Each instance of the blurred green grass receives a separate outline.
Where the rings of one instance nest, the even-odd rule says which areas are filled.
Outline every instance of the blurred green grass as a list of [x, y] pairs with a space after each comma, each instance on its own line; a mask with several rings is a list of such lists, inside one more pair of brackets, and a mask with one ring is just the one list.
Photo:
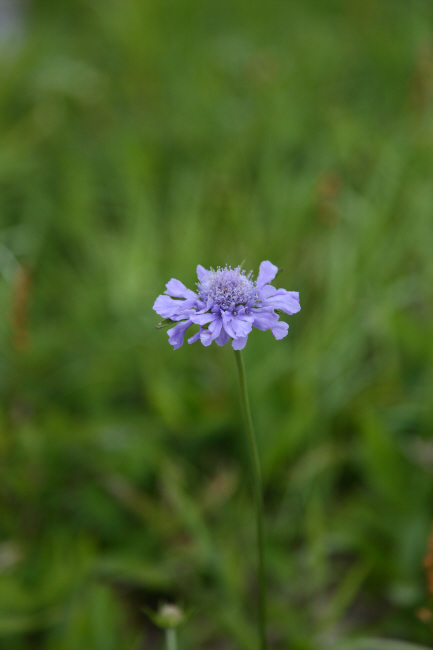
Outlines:
[[263, 258], [285, 268], [279, 286], [300, 291], [302, 312], [290, 319], [289, 337], [277, 344], [268, 332], [251, 335], [245, 356], [265, 481], [269, 561], [270, 635], [274, 649], [318, 650], [361, 635], [387, 636], [428, 644], [432, 633], [415, 615], [427, 599], [422, 565], [433, 512], [432, 381], [433, 7], [423, 0], [329, 0], [203, 3], [196, 0], [56, 2], [42, 0], [29, 8], [20, 45], [0, 44], [0, 329], [2, 402], [0, 444], [0, 647], [6, 650], [118, 650], [162, 647], [162, 637], [141, 610], [167, 600], [183, 603], [193, 613], [180, 634], [181, 648], [255, 649], [255, 580], [254, 527], [232, 349], [185, 346], [174, 354], [151, 306], [171, 276], [193, 287], [196, 267], [245, 263], [256, 272]]

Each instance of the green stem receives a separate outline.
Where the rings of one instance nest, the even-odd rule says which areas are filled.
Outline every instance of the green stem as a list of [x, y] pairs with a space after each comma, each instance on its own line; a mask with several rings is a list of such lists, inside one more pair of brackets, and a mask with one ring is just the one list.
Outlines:
[[167, 650], [177, 650], [178, 648], [177, 641], [176, 628], [166, 628], [166, 646]]
[[241, 351], [235, 350], [235, 355], [238, 373], [239, 381], [241, 404], [247, 435], [250, 455], [256, 510], [256, 520], [258, 552], [259, 592], [259, 616], [260, 650], [266, 650], [267, 646], [266, 639], [266, 583], [265, 572], [264, 549], [263, 502], [261, 473], [258, 450], [255, 438], [250, 408], [245, 374], [245, 370]]

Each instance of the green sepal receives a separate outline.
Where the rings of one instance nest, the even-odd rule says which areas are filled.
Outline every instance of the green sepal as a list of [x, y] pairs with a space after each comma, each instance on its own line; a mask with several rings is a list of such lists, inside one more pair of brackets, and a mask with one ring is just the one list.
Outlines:
[[156, 325], [156, 329], [158, 330], [168, 326], [169, 325], [176, 322], [168, 318], [165, 318], [165, 319]]

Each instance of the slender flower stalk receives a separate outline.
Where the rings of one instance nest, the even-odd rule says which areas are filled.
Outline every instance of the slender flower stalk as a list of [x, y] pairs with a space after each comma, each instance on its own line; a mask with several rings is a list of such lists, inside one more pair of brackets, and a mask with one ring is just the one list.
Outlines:
[[166, 631], [166, 650], [178, 650], [177, 637], [177, 633], [176, 628], [167, 628]]
[[235, 350], [235, 355], [238, 373], [241, 405], [247, 436], [249, 449], [256, 511], [256, 522], [258, 555], [259, 599], [258, 603], [260, 646], [260, 650], [266, 650], [267, 646], [266, 637], [266, 578], [264, 545], [263, 498], [262, 482], [260, 464], [258, 450], [254, 433], [250, 407], [244, 366], [242, 354], [240, 350]]

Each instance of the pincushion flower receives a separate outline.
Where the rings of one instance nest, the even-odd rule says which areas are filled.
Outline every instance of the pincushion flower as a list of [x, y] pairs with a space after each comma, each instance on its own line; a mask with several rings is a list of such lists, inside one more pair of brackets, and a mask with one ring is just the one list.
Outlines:
[[270, 284], [278, 274], [278, 267], [268, 261], [263, 261], [260, 266], [259, 274], [255, 283], [251, 278], [252, 272], [247, 274], [239, 266], [234, 269], [230, 267], [206, 270], [201, 264], [197, 266], [198, 283], [196, 292], [186, 288], [179, 280], [172, 279], [167, 283], [165, 292], [156, 299], [153, 309], [169, 323], [177, 323], [174, 327], [168, 330], [169, 342], [176, 350], [183, 345], [186, 330], [193, 325], [199, 325], [199, 330], [188, 340], [189, 344], [200, 340], [206, 347], [214, 341], [221, 346], [231, 340], [234, 350], [243, 350], [253, 327], [263, 331], [270, 330], [276, 339], [281, 339], [287, 335], [289, 326], [286, 322], [280, 320], [280, 312], [292, 315], [300, 310], [299, 296], [298, 292], [277, 289]]

